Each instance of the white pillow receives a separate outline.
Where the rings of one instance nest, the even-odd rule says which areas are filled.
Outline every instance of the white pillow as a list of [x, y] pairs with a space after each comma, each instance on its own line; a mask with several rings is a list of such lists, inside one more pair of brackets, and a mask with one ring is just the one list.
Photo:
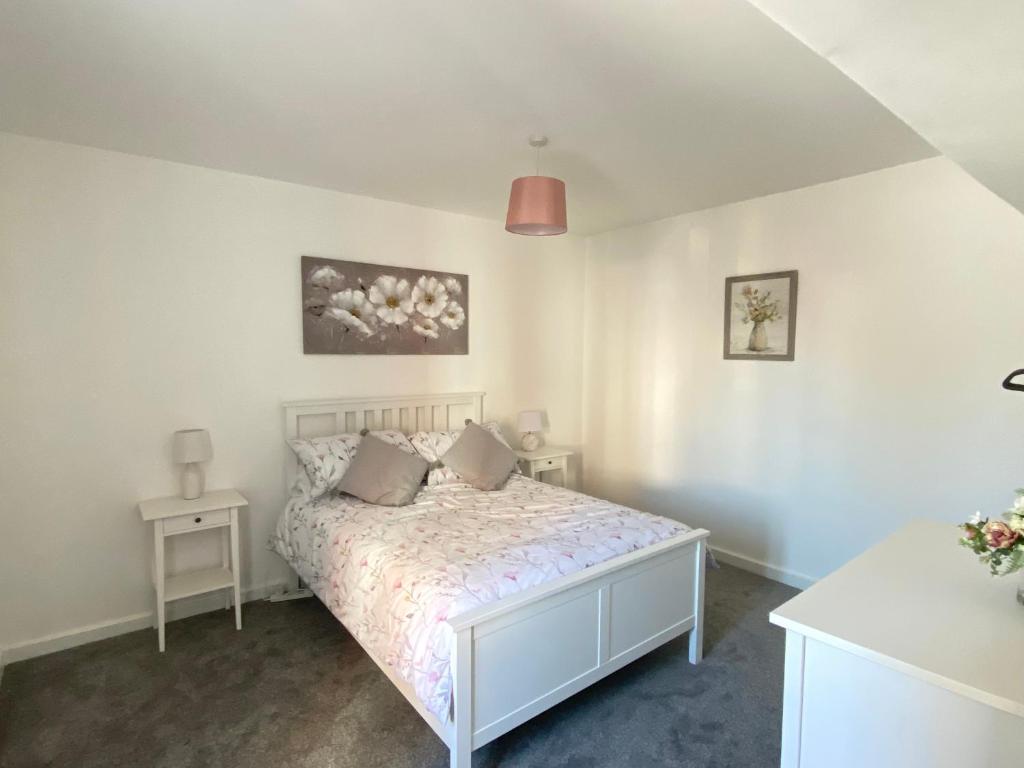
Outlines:
[[[431, 432], [420, 431], [409, 436], [409, 440], [419, 455], [430, 463], [430, 469], [427, 480], [427, 485], [432, 486], [465, 482], [451, 467], [442, 466], [441, 457], [450, 449], [461, 434], [463, 429], [456, 430]], [[497, 422], [491, 421], [479, 425], [494, 435], [501, 443], [510, 448]], [[521, 472], [517, 464], [513, 472]]]
[[[361, 439], [360, 434], [344, 433], [327, 437], [291, 439], [286, 441], [298, 458], [304, 470], [292, 490], [292, 494], [299, 493], [310, 500], [336, 490], [349, 466]], [[418, 455], [416, 450], [405, 435], [396, 430], [381, 430], [370, 433], [414, 456]]]

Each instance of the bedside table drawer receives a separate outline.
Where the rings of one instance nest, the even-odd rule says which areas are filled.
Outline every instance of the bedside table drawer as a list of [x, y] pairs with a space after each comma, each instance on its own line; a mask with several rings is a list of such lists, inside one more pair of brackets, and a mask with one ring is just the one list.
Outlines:
[[551, 469], [562, 468], [562, 459], [546, 459], [544, 460], [537, 460], [531, 463], [535, 471], [545, 471]]
[[230, 521], [230, 511], [226, 509], [203, 512], [199, 512], [194, 515], [185, 515], [164, 519], [164, 535], [170, 535], [217, 526], [227, 525]]

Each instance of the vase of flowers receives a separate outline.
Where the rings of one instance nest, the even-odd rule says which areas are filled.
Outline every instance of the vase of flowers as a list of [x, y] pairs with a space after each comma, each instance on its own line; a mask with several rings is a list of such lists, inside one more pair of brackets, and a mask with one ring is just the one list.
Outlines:
[[1013, 506], [1003, 514], [1003, 520], [983, 518], [979, 511], [968, 521], [960, 526], [963, 531], [960, 543], [979, 555], [980, 562], [987, 565], [994, 576], [1003, 576], [1015, 573], [1021, 574], [1017, 589], [1017, 601], [1024, 606], [1024, 489], [1017, 489]]
[[768, 348], [767, 337], [767, 333], [764, 322], [756, 322], [751, 332], [748, 347], [749, 350], [759, 352], [764, 351]]
[[748, 342], [748, 350], [755, 352], [765, 352], [768, 348], [766, 324], [780, 319], [780, 301], [772, 298], [772, 291], [767, 291], [762, 294], [759, 289], [746, 285], [742, 290], [743, 302], [735, 302], [735, 307], [744, 313], [742, 320], [743, 324], [754, 323]]

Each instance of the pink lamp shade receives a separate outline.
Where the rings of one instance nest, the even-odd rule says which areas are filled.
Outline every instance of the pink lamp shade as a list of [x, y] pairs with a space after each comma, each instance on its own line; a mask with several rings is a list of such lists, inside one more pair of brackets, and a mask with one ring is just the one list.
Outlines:
[[528, 176], [515, 179], [512, 184], [505, 229], [511, 233], [535, 236], [560, 235], [567, 232], [565, 185], [560, 179], [541, 176]]

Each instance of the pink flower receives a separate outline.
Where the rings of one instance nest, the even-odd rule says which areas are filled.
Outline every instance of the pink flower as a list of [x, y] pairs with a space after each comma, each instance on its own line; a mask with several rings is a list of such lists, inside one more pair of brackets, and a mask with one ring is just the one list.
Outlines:
[[976, 531], [972, 528], [965, 525], [962, 527], [964, 531], [964, 538], [970, 540], [974, 539], [976, 535]]
[[986, 543], [992, 548], [1010, 548], [1016, 542], [1020, 535], [1009, 527], [1006, 523], [999, 521], [990, 521], [984, 526], [983, 531], [985, 535]]

